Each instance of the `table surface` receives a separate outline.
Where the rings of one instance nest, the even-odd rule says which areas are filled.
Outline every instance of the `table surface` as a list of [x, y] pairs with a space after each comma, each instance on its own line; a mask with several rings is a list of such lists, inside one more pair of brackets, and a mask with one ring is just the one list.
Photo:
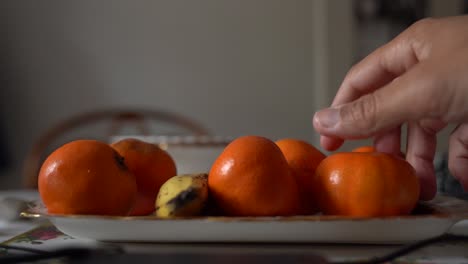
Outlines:
[[[181, 243], [104, 243], [74, 238], [62, 233], [46, 220], [33, 221], [16, 219], [12, 221], [0, 220], [0, 241], [2, 245], [23, 247], [41, 250], [49, 251], [67, 247], [76, 247], [94, 249], [113, 250], [118, 248], [126, 253], [126, 257], [121, 256], [117, 259], [111, 260], [111, 255], [106, 255], [106, 260], [100, 259], [104, 256], [92, 258], [88, 263], [98, 263], [109, 261], [123, 263], [131, 262], [140, 257], [138, 262], [143, 263], [147, 260], [158, 258], [158, 263], [184, 263], [188, 260], [196, 260], [200, 262], [210, 263], [214, 261], [226, 263], [252, 262], [259, 263], [277, 263], [291, 262], [304, 263], [304, 259], [309, 263], [315, 263], [316, 256], [320, 256], [332, 262], [358, 260], [367, 260], [388, 254], [402, 247], [404, 245], [367, 245], [345, 244], [283, 244], [225, 243], [221, 244], [209, 243], [201, 243], [195, 244]], [[468, 263], [468, 239], [458, 241], [448, 241], [432, 244], [398, 258], [394, 263]], [[31, 200], [39, 198], [36, 192], [26, 191], [2, 191], [0, 195], [0, 199], [4, 197], [16, 197]], [[451, 233], [468, 235], [468, 221], [464, 221], [457, 224], [451, 229]], [[16, 250], [1, 250], [0, 255], [0, 263], [2, 257], [23, 253]], [[150, 254], [146, 260], [141, 254]]]

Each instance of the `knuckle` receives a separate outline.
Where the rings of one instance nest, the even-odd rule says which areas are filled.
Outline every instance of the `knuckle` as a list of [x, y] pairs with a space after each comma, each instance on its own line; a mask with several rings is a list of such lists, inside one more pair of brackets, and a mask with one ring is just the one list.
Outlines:
[[424, 132], [425, 130], [425, 133], [431, 135], [435, 135], [446, 126], [446, 123], [439, 119], [424, 118], [426, 119], [422, 119], [419, 121], [419, 125]]
[[421, 31], [426, 31], [431, 29], [436, 24], [438, 20], [434, 18], [428, 17], [429, 18], [424, 18], [420, 20], [417, 21], [410, 26], [410, 30]]
[[449, 158], [447, 164], [447, 166], [450, 172], [456, 177], [457, 173], [456, 174], [457, 169], [456, 162], [455, 163], [454, 158], [450, 157]]
[[454, 177], [455, 178], [459, 180], [460, 180], [463, 173], [461, 173], [460, 168], [460, 160], [453, 156], [449, 155], [447, 166], [448, 169]]
[[413, 120], [426, 118], [433, 119], [444, 119], [444, 114], [447, 110], [447, 107], [450, 106], [451, 94], [451, 90], [447, 88], [446, 77], [431, 65], [427, 64], [422, 64], [412, 71], [411, 79], [401, 77], [401, 78], [393, 80], [396, 87], [403, 87], [407, 98], [411, 98], [406, 101], [408, 114], [407, 118]]
[[425, 18], [418, 21], [411, 25], [402, 35], [403, 40], [410, 46], [412, 47], [415, 52], [416, 56], [419, 60], [423, 59], [427, 57], [431, 50], [432, 44], [430, 40], [433, 38], [434, 34], [439, 23], [439, 19], [431, 18]]
[[368, 94], [355, 101], [348, 107], [342, 107], [340, 110], [340, 115], [343, 125], [356, 128], [363, 131], [363, 133], [368, 132], [375, 132], [376, 119], [377, 109], [377, 100], [374, 94]]
[[449, 141], [449, 154], [448, 167], [451, 172], [456, 176], [462, 172], [466, 175], [466, 167], [461, 165], [463, 162], [464, 166], [468, 157], [468, 124], [460, 124], [453, 130], [450, 136]]
[[460, 145], [465, 149], [466, 149], [468, 153], [468, 124], [460, 124], [454, 128], [450, 136], [449, 140], [449, 144], [453, 144]]
[[350, 84], [352, 79], [359, 73], [360, 69], [360, 65], [359, 63], [351, 66], [351, 67], [346, 74], [344, 78], [343, 84], [344, 83]]
[[352, 65], [350, 69], [348, 71], [345, 77], [345, 79], [349, 79], [349, 78], [357, 73], [358, 69], [358, 64], [353, 64], [355, 65]]
[[[444, 118], [453, 102], [454, 97], [453, 90], [454, 89], [450, 89], [449, 81], [444, 73], [439, 71], [432, 68], [426, 68], [421, 71], [432, 72], [423, 78], [425, 80], [418, 80], [422, 83], [418, 86], [421, 87], [416, 100], [415, 100], [418, 104], [419, 109], [421, 109], [425, 112], [427, 116], [435, 118], [439, 118], [440, 117]], [[419, 75], [423, 76], [424, 72]]]

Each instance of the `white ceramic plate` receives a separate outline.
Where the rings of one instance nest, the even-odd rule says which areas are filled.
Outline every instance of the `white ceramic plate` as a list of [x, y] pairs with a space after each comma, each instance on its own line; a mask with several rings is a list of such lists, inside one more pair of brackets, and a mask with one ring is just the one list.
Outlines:
[[46, 213], [46, 209], [38, 203], [22, 213], [22, 216], [35, 218], [42, 217], [48, 218], [58, 229], [70, 236], [101, 241], [124, 242], [264, 242], [296, 243], [307, 242], [332, 243], [368, 243], [389, 244], [409, 242], [428, 238], [443, 234], [458, 221], [468, 218], [468, 202], [448, 197], [438, 197], [429, 203], [422, 204], [423, 212], [407, 216], [376, 218], [353, 218], [317, 215], [313, 216], [278, 217], [206, 217], [163, 219], [151, 216], [139, 217], [120, 217], [77, 215], [51, 215]]

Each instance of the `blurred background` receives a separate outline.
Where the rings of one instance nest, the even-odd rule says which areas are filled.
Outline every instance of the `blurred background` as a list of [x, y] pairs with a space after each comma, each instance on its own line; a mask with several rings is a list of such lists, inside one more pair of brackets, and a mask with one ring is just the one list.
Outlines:
[[[21, 172], [25, 156], [41, 135], [52, 126], [69, 117], [86, 111], [130, 107], [149, 109], [160, 109], [183, 115], [201, 124], [214, 135], [235, 137], [248, 134], [256, 134], [275, 139], [292, 137], [304, 139], [319, 147], [318, 138], [310, 122], [315, 111], [329, 105], [340, 83], [350, 66], [393, 37], [420, 18], [461, 14], [467, 12], [466, 0], [399, 0], [358, 0], [352, 1], [330, 0], [185, 0], [121, 1], [117, 0], [81, 1], [45, 0], [37, 1], [5, 0], [0, 3], [0, 189], [15, 188], [21, 186]], [[445, 151], [449, 128], [440, 135], [439, 151]], [[347, 142], [343, 149], [348, 149], [371, 141]]]

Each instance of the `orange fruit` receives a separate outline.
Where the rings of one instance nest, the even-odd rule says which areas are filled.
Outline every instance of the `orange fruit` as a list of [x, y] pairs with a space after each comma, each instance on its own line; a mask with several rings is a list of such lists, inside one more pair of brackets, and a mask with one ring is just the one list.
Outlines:
[[311, 214], [317, 212], [314, 195], [314, 189], [313, 185], [314, 181], [315, 171], [320, 162], [326, 157], [324, 154], [308, 142], [296, 139], [281, 139], [276, 142], [284, 155], [298, 184], [299, 192], [301, 200], [301, 214]]
[[375, 147], [371, 146], [360, 146], [362, 147], [358, 147], [352, 150], [352, 152], [376, 152], [376, 151]]
[[177, 174], [176, 165], [171, 156], [164, 150], [154, 144], [136, 139], [131, 138], [127, 138], [114, 143], [111, 145], [119, 154], [123, 156], [126, 164], [131, 172], [135, 175], [138, 191], [137, 200], [133, 209], [130, 213], [130, 215], [148, 215], [155, 211], [155, 202], [156, 196], [162, 184], [170, 178]]
[[315, 186], [321, 192], [317, 192], [317, 203], [324, 214], [368, 217], [389, 216], [409, 214], [415, 207], [419, 199], [419, 181], [412, 166], [405, 160], [395, 155], [376, 152], [344, 152], [330, 155], [321, 162], [316, 171]]
[[298, 213], [299, 205], [299, 197], [297, 184], [285, 158], [278, 146], [272, 141], [266, 138], [257, 136], [243, 136], [232, 141], [215, 160], [209, 172], [208, 183], [210, 194], [218, 206], [225, 214], [233, 216], [270, 216], [293, 215]]
[[[360, 146], [362, 147], [358, 147], [352, 150], [352, 152], [377, 152], [376, 148], [373, 146]], [[395, 154], [401, 158], [405, 158], [405, 154], [401, 151], [399, 151], [399, 153]]]
[[121, 156], [107, 144], [92, 140], [78, 140], [63, 145], [50, 154], [42, 165], [38, 177], [38, 189], [43, 202], [47, 208], [48, 212], [54, 214], [85, 214], [108, 215], [127, 215], [131, 209], [136, 198], [137, 190], [135, 178], [127, 168]]

